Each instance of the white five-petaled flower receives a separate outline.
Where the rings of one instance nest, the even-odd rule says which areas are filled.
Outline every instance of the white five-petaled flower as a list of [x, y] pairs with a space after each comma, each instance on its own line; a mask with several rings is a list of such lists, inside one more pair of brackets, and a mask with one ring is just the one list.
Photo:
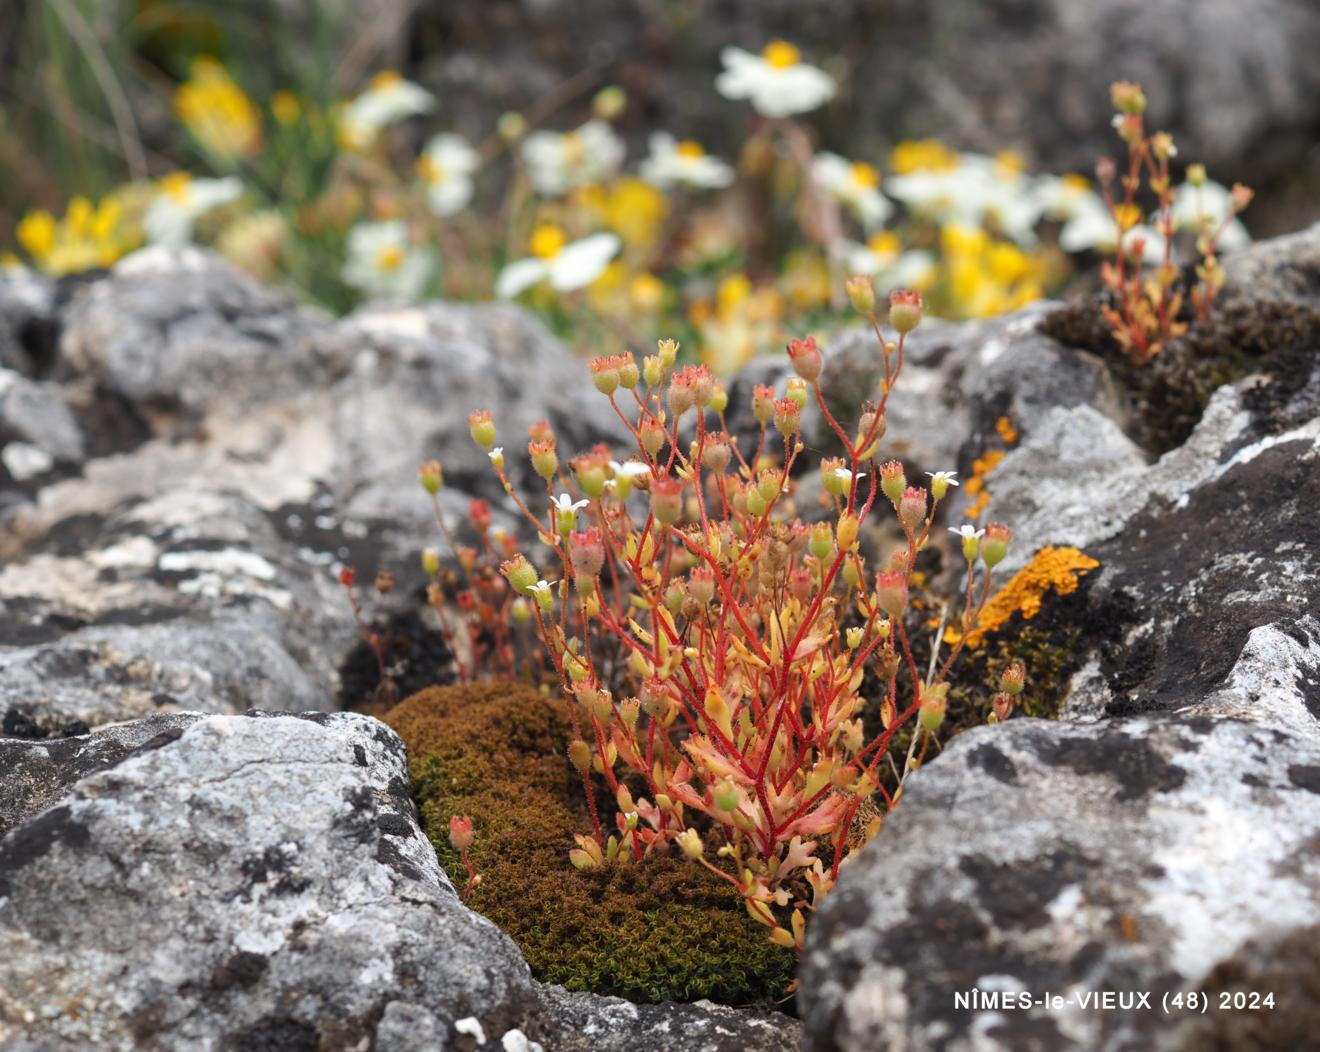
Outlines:
[[737, 47], [725, 47], [720, 56], [725, 68], [716, 80], [716, 87], [720, 94], [730, 99], [747, 99], [761, 115], [771, 118], [782, 118], [814, 110], [835, 96], [837, 87], [833, 78], [823, 71], [802, 61], [799, 50], [787, 41], [777, 40], [767, 45], [758, 56]]
[[978, 529], [971, 524], [964, 524], [959, 527], [949, 527], [949, 532], [959, 536], [965, 541], [972, 540], [977, 540], [983, 536], [985, 532], [984, 528]]
[[956, 471], [940, 471], [938, 472], [925, 472], [934, 482], [942, 482], [948, 485], [959, 486], [960, 484], [956, 478]]
[[870, 230], [884, 223], [894, 211], [892, 203], [880, 193], [880, 173], [871, 165], [864, 162], [852, 162], [834, 153], [822, 152], [816, 155], [812, 166], [814, 177], [828, 194], [841, 204], [853, 211], [863, 226]]
[[1066, 174], [1062, 176], [1045, 175], [1036, 179], [1033, 191], [1034, 198], [1043, 215], [1056, 219], [1069, 220], [1089, 209], [1105, 211], [1103, 200], [1092, 188], [1089, 180], [1083, 176], [1075, 174]]
[[194, 225], [197, 219], [213, 209], [233, 201], [242, 195], [244, 185], [236, 176], [217, 179], [196, 179], [186, 172], [179, 171], [166, 176], [158, 183], [158, 190], [144, 217], [143, 224], [149, 241], [154, 244], [174, 246], [185, 244], [191, 240]]
[[342, 144], [347, 148], [361, 150], [371, 146], [381, 129], [408, 117], [429, 112], [435, 107], [435, 98], [430, 92], [402, 78], [396, 71], [386, 71], [376, 75], [365, 90], [353, 99], [344, 109], [339, 122], [338, 132]]
[[1228, 220], [1217, 241], [1217, 248], [1226, 251], [1236, 250], [1250, 243], [1250, 236], [1242, 222], [1234, 217], [1231, 191], [1221, 184], [1207, 179], [1199, 187], [1186, 182], [1175, 191], [1171, 214], [1176, 229], [1214, 233]]
[[552, 498], [552, 503], [559, 512], [575, 512], [581, 508], [586, 507], [590, 502], [586, 499], [581, 499], [575, 502], [572, 499], [571, 495], [562, 492], [559, 496]]
[[622, 165], [625, 155], [624, 143], [607, 123], [599, 119], [586, 122], [575, 130], [563, 133], [546, 130], [534, 131], [524, 140], [521, 153], [531, 182], [537, 193], [546, 197], [558, 197], [577, 187], [605, 180], [616, 174]]
[[613, 460], [609, 462], [612, 472], [617, 476], [621, 476], [632, 479], [651, 474], [649, 466], [637, 460], [629, 460], [622, 463]]
[[1028, 182], [1015, 161], [972, 153], [962, 153], [954, 167], [916, 171], [891, 177], [885, 183], [887, 193], [906, 204], [909, 208], [943, 223], [976, 228], [992, 223], [1019, 244], [1030, 245], [1036, 242], [1034, 227], [1040, 215], [1041, 206], [1029, 189]]
[[462, 210], [472, 198], [474, 187], [472, 175], [480, 165], [479, 153], [465, 140], [456, 134], [443, 133], [435, 136], [430, 140], [418, 161], [418, 171], [425, 184], [428, 204], [434, 214], [444, 217], [451, 216]]
[[930, 252], [918, 249], [903, 251], [898, 237], [890, 231], [882, 231], [870, 237], [865, 245], [843, 239], [831, 248], [837, 258], [842, 260], [848, 273], [875, 277], [881, 286], [891, 288], [921, 288], [928, 284], [937, 264], [935, 256]]
[[672, 135], [664, 132], [656, 132], [650, 136], [650, 155], [641, 163], [639, 172], [643, 179], [662, 189], [666, 189], [676, 184], [697, 189], [716, 189], [729, 186], [734, 180], [734, 170], [720, 159], [708, 155], [700, 145], [692, 140], [676, 141]]
[[356, 224], [349, 233], [346, 262], [342, 271], [344, 281], [366, 294], [414, 301], [420, 296], [434, 269], [434, 258], [430, 250], [411, 244], [406, 224], [399, 220], [376, 221]]
[[549, 582], [544, 579], [540, 579], [533, 585], [529, 586], [529, 591], [535, 593], [548, 593], [552, 586], [553, 582]]
[[495, 287], [496, 295], [501, 298], [512, 298], [546, 279], [556, 291], [566, 292], [581, 289], [595, 281], [605, 270], [610, 260], [620, 249], [620, 239], [612, 233], [598, 233], [570, 243], [559, 227], [541, 226], [533, 232], [529, 246], [533, 256], [509, 264], [498, 275]]

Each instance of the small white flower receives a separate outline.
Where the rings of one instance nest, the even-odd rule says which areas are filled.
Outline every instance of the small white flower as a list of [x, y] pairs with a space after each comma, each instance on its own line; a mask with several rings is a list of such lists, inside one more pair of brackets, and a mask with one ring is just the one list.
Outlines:
[[[1233, 215], [1231, 193], [1228, 188], [1211, 180], [1206, 180], [1200, 187], [1184, 183], [1175, 192], [1171, 213], [1176, 229], [1199, 233], [1204, 229], [1210, 233], [1216, 232], [1224, 221]], [[1250, 236], [1241, 222], [1234, 218], [1224, 227], [1216, 246], [1223, 251], [1236, 250], [1250, 243]]]
[[527, 136], [522, 145], [522, 157], [527, 167], [528, 175], [536, 192], [544, 197], [558, 197], [577, 187], [607, 179], [616, 174], [622, 165], [626, 150], [623, 142], [606, 122], [592, 119], [573, 131], [562, 133], [546, 130], [536, 131]]
[[781, 118], [814, 110], [832, 98], [837, 88], [834, 79], [820, 69], [802, 62], [799, 50], [785, 41], [777, 40], [767, 45], [758, 56], [736, 47], [725, 47], [720, 56], [725, 68], [716, 80], [716, 90], [729, 99], [747, 99], [761, 115], [771, 118]]
[[1060, 176], [1046, 175], [1036, 180], [1033, 192], [1036, 204], [1044, 215], [1061, 220], [1069, 220], [1089, 209], [1103, 211], [1105, 207], [1102, 199], [1091, 187], [1090, 182], [1083, 176], [1071, 175]]
[[489, 451], [488, 456], [490, 460], [496, 469], [503, 469], [504, 465], [503, 447], [496, 447]]
[[436, 215], [444, 217], [453, 215], [462, 210], [471, 200], [474, 189], [472, 174], [480, 166], [479, 154], [468, 142], [458, 135], [444, 133], [433, 136], [418, 161], [419, 172], [426, 186], [428, 205]]
[[977, 529], [971, 524], [964, 524], [960, 527], [949, 527], [949, 532], [959, 536], [965, 541], [980, 539], [985, 533], [985, 529]]
[[1040, 215], [1040, 204], [1030, 192], [1025, 178], [1016, 167], [993, 157], [972, 153], [959, 155], [957, 166], [948, 169], [922, 170], [892, 177], [886, 181], [886, 191], [915, 211], [944, 224], [955, 224], [971, 228], [984, 227], [992, 223], [1019, 244], [1030, 245], [1036, 242], [1034, 227]]
[[941, 471], [933, 473], [929, 472], [925, 473], [935, 482], [940, 482], [957, 487], [960, 484], [956, 478], [956, 472], [952, 471]]
[[651, 474], [649, 466], [637, 460], [631, 460], [621, 463], [612, 459], [609, 463], [612, 471], [615, 475], [633, 479]]
[[549, 582], [543, 579], [539, 579], [536, 584], [529, 586], [529, 592], [539, 595], [548, 595], [553, 587], [553, 582]]
[[575, 512], [582, 507], [586, 507], [590, 502], [586, 499], [581, 499], [574, 502], [569, 494], [563, 493], [556, 497], [552, 498], [552, 503], [559, 512]]
[[143, 221], [148, 240], [154, 244], [177, 246], [191, 241], [195, 220], [213, 209], [233, 201], [242, 195], [243, 185], [240, 179], [233, 176], [220, 179], [194, 179], [186, 172], [175, 172], [159, 181], [156, 195], [149, 206]]
[[936, 256], [924, 250], [901, 251], [898, 239], [890, 232], [882, 232], [872, 236], [865, 245], [845, 240], [838, 243], [833, 249], [843, 261], [847, 272], [875, 278], [884, 288], [920, 288], [927, 285], [937, 265]]
[[583, 288], [595, 281], [605, 270], [610, 260], [619, 250], [621, 244], [618, 237], [610, 233], [598, 233], [570, 243], [557, 227], [543, 226], [534, 231], [531, 241], [532, 256], [509, 264], [498, 275], [495, 287], [496, 296], [510, 299], [547, 279], [556, 291], [567, 292]]
[[350, 230], [348, 241], [348, 257], [342, 271], [343, 280], [365, 294], [411, 301], [420, 296], [434, 269], [434, 258], [429, 250], [414, 245], [409, 241], [406, 224], [398, 219], [388, 221], [359, 223]]
[[1081, 201], [1061, 230], [1059, 236], [1059, 245], [1064, 251], [1073, 253], [1094, 249], [1104, 251], [1112, 250], [1117, 241], [1117, 224], [1102, 200], [1097, 199]]
[[870, 230], [884, 223], [894, 212], [893, 205], [880, 192], [880, 175], [874, 167], [863, 162], [851, 162], [835, 153], [823, 152], [815, 156], [812, 173], [821, 186], [836, 200], [853, 211], [863, 226]]
[[[837, 478], [846, 481], [852, 481], [854, 476], [850, 468], [840, 466], [833, 469], [833, 475]], [[860, 472], [854, 477], [858, 480], [866, 477], [867, 473]]]
[[734, 170], [726, 163], [707, 154], [699, 144], [690, 140], [679, 142], [666, 132], [656, 132], [650, 136], [650, 155], [640, 165], [639, 173], [643, 179], [662, 189], [666, 189], [676, 184], [697, 189], [715, 189], [729, 186], [734, 180]]
[[407, 117], [430, 112], [435, 106], [435, 98], [431, 93], [417, 85], [405, 80], [397, 72], [387, 71], [376, 75], [365, 90], [357, 96], [345, 107], [339, 122], [338, 132], [342, 143], [350, 149], [363, 150], [373, 144], [380, 130]]

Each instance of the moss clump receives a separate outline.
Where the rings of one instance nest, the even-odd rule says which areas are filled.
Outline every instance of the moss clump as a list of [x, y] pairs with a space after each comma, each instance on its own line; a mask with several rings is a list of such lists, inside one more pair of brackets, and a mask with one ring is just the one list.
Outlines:
[[[574, 834], [591, 829], [580, 784], [565, 758], [567, 724], [564, 705], [528, 687], [500, 684], [432, 688], [403, 701], [385, 719], [408, 744], [411, 775], [426, 831], [457, 887], [466, 883], [466, 871], [448, 841], [448, 820], [457, 813], [472, 816], [477, 836], [468, 854], [483, 878], [468, 904], [500, 926], [520, 947], [537, 978], [575, 990], [617, 995], [643, 1002], [707, 998], [729, 1004], [765, 1003], [783, 997], [795, 971], [796, 955], [769, 942], [767, 929], [749, 919], [731, 886], [683, 857], [657, 857], [587, 873], [573, 869], [566, 858]], [[608, 793], [601, 792], [602, 823], [614, 826]]]

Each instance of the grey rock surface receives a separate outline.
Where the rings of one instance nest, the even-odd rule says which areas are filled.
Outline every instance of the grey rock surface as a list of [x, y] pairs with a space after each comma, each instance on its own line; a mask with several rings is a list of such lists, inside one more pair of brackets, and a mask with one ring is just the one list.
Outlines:
[[[515, 307], [436, 304], [417, 307], [370, 305], [338, 323], [305, 310], [198, 249], [141, 251], [75, 291], [57, 319], [60, 356], [52, 368], [61, 385], [1, 372], [0, 433], [40, 439], [56, 456], [81, 457], [78, 426], [57, 401], [66, 394], [95, 425], [78, 475], [46, 478], [21, 502], [1, 507], [0, 632], [0, 723], [8, 733], [56, 734], [163, 710], [330, 709], [345, 689], [341, 670], [359, 643], [347, 602], [333, 575], [339, 563], [352, 563], [368, 585], [380, 568], [393, 570], [401, 586], [382, 616], [420, 617], [418, 551], [443, 541], [415, 476], [418, 462], [438, 455], [448, 469], [443, 512], [463, 541], [467, 503], [478, 495], [492, 499], [498, 522], [515, 525], [488, 461], [467, 435], [467, 412], [489, 407], [513, 453], [524, 443], [527, 425], [546, 417], [576, 449], [618, 433], [607, 405], [584, 394], [585, 365]], [[120, 415], [142, 424], [135, 437], [106, 436], [106, 418]], [[443, 678], [444, 669], [413, 668], [417, 688]], [[11, 404], [31, 410], [5, 429]], [[525, 457], [510, 455], [510, 471], [521, 480]], [[41, 422], [15, 429], [41, 407]]]
[[743, 1011], [705, 1001], [688, 1004], [637, 1005], [619, 998], [569, 992], [560, 986], [540, 986], [541, 1002], [559, 1032], [552, 1047], [563, 1052], [664, 1052], [681, 1049], [685, 1052], [790, 1052], [801, 1047], [801, 1025], [788, 1015], [765, 1012]]
[[[811, 1049], [939, 1048], [944, 1050], [1307, 1048], [1320, 1014], [1309, 987], [1318, 962], [1314, 933], [1319, 930], [1320, 734], [1297, 736], [1258, 722], [1201, 716], [1139, 718], [1119, 723], [1072, 725], [1023, 720], [965, 733], [912, 781], [904, 802], [874, 843], [854, 864], [814, 920], [803, 961], [803, 1012]], [[1268, 973], [1275, 1009], [1250, 1012], [1221, 1008], [1219, 994]], [[1150, 994], [1151, 1010], [1101, 1011], [1080, 1006], [1079, 996], [1102, 990]], [[954, 997], [955, 994], [1056, 996], [1073, 1004], [1022, 1010]], [[1165, 997], [1192, 990], [1216, 1000], [1207, 1014], [1161, 1008]], [[1261, 947], [1287, 947], [1287, 963], [1264, 973]], [[1235, 1034], [1255, 1032], [1258, 1043], [1235, 1044]]]
[[538, 1017], [537, 999], [525, 964], [507, 936], [462, 906], [416, 824], [401, 741], [371, 717], [333, 714], [310, 718], [234, 716], [148, 719], [138, 737], [157, 732], [113, 767], [82, 775], [63, 800], [12, 828], [0, 843], [0, 1047], [82, 1049], [354, 1048], [371, 1044], [379, 1020], [402, 1013], [437, 1037], [436, 1047], [460, 1047], [456, 1022], [476, 1016], [497, 1036]]
[[11, 1049], [218, 1049], [375, 1048], [394, 1052], [491, 1049], [656, 1052], [786, 1052], [800, 1046], [800, 1025], [790, 1017], [709, 1004], [644, 1006], [534, 983], [517, 949], [487, 921], [464, 909], [420, 828], [409, 795], [403, 745], [391, 730], [370, 717], [342, 714], [291, 716], [251, 713], [244, 716], [157, 715], [61, 741], [0, 741], [0, 1006], [0, 1047]]
[[[1171, 1050], [1308, 1047], [1320, 1018], [1314, 987], [1320, 811], [1320, 539], [1313, 509], [1320, 506], [1320, 410], [1313, 396], [1320, 371], [1320, 342], [1303, 323], [1291, 333], [1285, 358], [1262, 358], [1259, 372], [1218, 388], [1187, 441], [1156, 459], [1145, 454], [1100, 397], [1062, 402], [1019, 419], [1023, 438], [990, 475], [988, 516], [1014, 524], [1010, 572], [1044, 544], [1076, 544], [1101, 562], [1075, 600], [1073, 624], [1104, 631], [1078, 640], [1085, 661], [1074, 676], [1058, 723], [1019, 719], [965, 733], [909, 781], [901, 806], [841, 879], [808, 931], [800, 1000], [809, 1049], [1015, 1050], [1020, 1048]], [[1245, 253], [1228, 296], [1257, 308], [1304, 302], [1317, 229]], [[1078, 998], [1102, 990], [1149, 994], [1152, 1010], [1095, 1011]], [[972, 994], [1058, 996], [1060, 1001], [1027, 1009], [968, 999]], [[1212, 998], [1207, 1014], [1163, 1008], [1161, 999], [1191, 993]], [[1233, 995], [1272, 992], [1274, 1004], [1253, 1011], [1233, 1007]], [[989, 382], [1012, 389], [1038, 380], [1010, 374]]]

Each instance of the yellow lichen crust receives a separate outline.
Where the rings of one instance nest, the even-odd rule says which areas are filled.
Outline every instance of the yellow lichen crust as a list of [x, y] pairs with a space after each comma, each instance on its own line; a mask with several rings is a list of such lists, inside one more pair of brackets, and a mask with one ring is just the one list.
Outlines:
[[[1042, 600], [1047, 592], [1053, 591], [1060, 595], [1067, 595], [1076, 590], [1081, 575], [1099, 566], [1098, 561], [1073, 547], [1051, 547], [1041, 548], [1028, 564], [1024, 567], [991, 598], [982, 612], [978, 627], [968, 635], [967, 645], [974, 647], [984, 640], [985, 635], [1001, 627], [1019, 612], [1028, 620], [1039, 612]], [[959, 635], [950, 628], [946, 633], [946, 642], [955, 642]]]

